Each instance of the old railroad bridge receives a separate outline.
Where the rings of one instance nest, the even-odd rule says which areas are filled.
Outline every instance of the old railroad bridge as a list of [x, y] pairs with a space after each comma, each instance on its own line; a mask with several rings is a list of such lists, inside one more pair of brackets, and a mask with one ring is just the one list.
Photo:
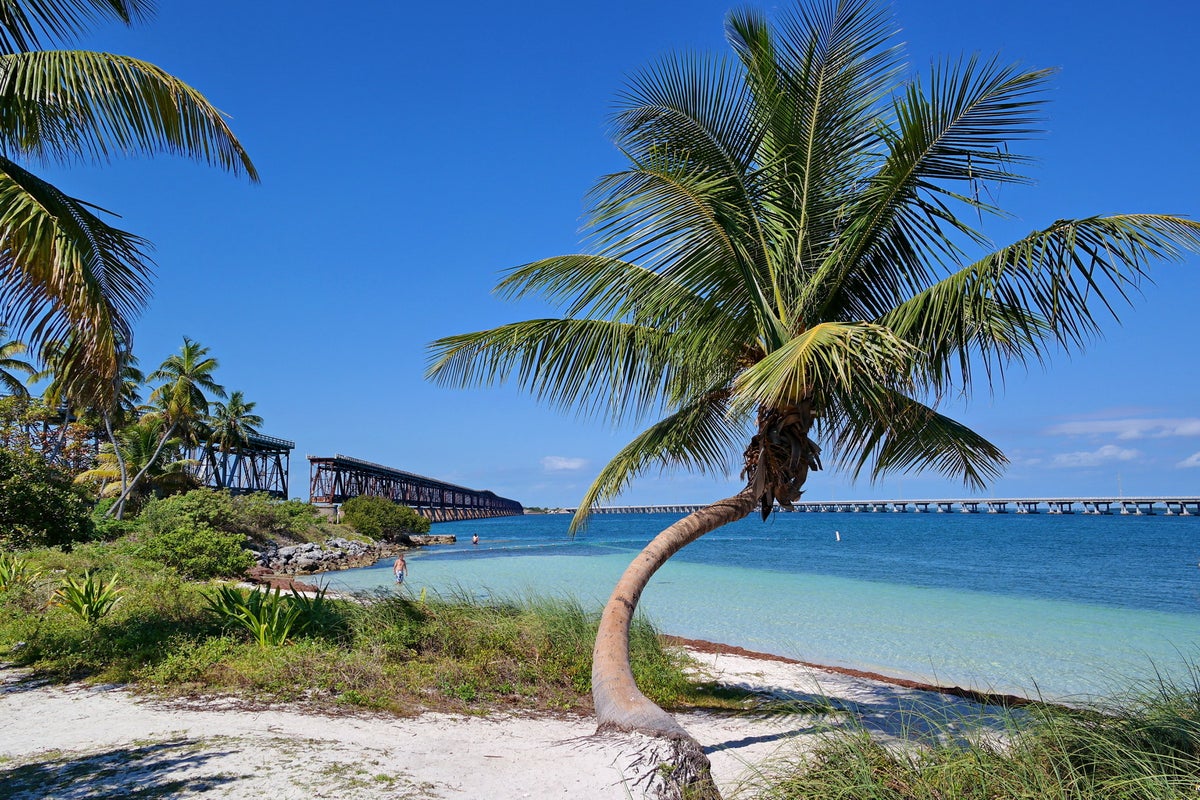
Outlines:
[[489, 491], [471, 489], [366, 461], [337, 454], [332, 457], [307, 456], [310, 463], [310, 502], [316, 505], [334, 506], [360, 495], [379, 496], [410, 507], [423, 516], [435, 522], [519, 515], [525, 511], [518, 501], [500, 497]]
[[[1154, 515], [1160, 513], [1167, 515], [1200, 516], [1200, 497], [1165, 497], [1161, 496], [1127, 497], [1085, 497], [974, 499], [883, 500], [873, 501], [802, 501], [794, 504], [794, 512], [887, 512], [946, 513], [950, 512], [975, 513], [1008, 513], [1010, 505], [1018, 514], [1037, 514], [1043, 509], [1050, 514], [1069, 514], [1076, 513], [1106, 515], [1111, 514]], [[636, 513], [663, 513], [686, 514], [704, 508], [704, 503], [648, 506], [614, 506], [592, 507], [591, 514]], [[563, 509], [571, 514], [577, 510]]]

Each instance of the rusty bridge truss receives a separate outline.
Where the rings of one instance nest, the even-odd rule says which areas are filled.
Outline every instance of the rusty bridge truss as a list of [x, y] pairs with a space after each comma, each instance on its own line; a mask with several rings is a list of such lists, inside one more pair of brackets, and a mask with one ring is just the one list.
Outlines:
[[310, 502], [316, 504], [339, 504], [359, 495], [379, 496], [410, 507], [418, 513], [434, 522], [520, 515], [525, 512], [519, 502], [497, 496], [492, 492], [471, 489], [338, 454], [332, 457], [307, 456], [310, 463]]
[[218, 444], [213, 442], [202, 442], [200, 446], [187, 454], [195, 463], [189, 470], [203, 486], [227, 490], [234, 495], [264, 492], [278, 499], [288, 499], [288, 473], [290, 465], [290, 452], [295, 446], [294, 442], [259, 434], [251, 434], [246, 446], [222, 452]]

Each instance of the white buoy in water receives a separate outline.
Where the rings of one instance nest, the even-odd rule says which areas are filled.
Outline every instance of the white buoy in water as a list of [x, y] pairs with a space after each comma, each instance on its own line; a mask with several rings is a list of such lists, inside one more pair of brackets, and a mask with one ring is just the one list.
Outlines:
[[841, 542], [840, 541], [840, 531], [835, 531], [836, 542], [837, 541]]

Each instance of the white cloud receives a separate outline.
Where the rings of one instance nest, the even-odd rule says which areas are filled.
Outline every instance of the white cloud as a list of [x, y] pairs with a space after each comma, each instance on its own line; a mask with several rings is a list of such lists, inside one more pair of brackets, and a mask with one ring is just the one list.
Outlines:
[[1200, 467], [1200, 452], [1198, 452], [1179, 462], [1175, 466], [1182, 468]]
[[1125, 419], [1091, 420], [1080, 420], [1064, 423], [1050, 427], [1047, 432], [1052, 435], [1114, 435], [1121, 440], [1193, 436], [1200, 436], [1200, 418], [1159, 419], [1129, 418]]
[[544, 469], [549, 472], [574, 471], [582, 469], [588, 464], [587, 460], [582, 458], [577, 458], [557, 456], [546, 456], [541, 459], [541, 463]]
[[1094, 467], [1116, 461], [1129, 461], [1142, 455], [1138, 450], [1121, 448], [1114, 445], [1105, 445], [1093, 451], [1083, 451], [1059, 454], [1052, 460], [1052, 466], [1059, 467]]

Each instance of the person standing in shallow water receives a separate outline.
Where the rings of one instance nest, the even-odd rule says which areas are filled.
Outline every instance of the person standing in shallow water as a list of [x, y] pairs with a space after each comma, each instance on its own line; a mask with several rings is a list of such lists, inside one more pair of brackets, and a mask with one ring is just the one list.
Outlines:
[[477, 546], [479, 542], [479, 538], [478, 534], [473, 534], [472, 540], [472, 544]]
[[402, 553], [393, 564], [393, 572], [396, 584], [402, 584], [406, 576], [407, 568], [406, 561]]

